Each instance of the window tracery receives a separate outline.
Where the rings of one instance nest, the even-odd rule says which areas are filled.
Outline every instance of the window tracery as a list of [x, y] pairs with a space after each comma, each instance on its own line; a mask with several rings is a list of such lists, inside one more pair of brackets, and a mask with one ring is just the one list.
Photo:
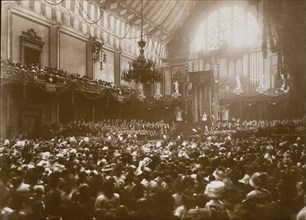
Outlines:
[[201, 50], [207, 52], [218, 49], [222, 46], [226, 46], [230, 48], [234, 48], [241, 47], [258, 45], [260, 41], [260, 30], [256, 18], [249, 12], [244, 8], [237, 6], [228, 6], [219, 9], [212, 12], [200, 26], [196, 35], [193, 42], [191, 49], [192, 52], [198, 52]]

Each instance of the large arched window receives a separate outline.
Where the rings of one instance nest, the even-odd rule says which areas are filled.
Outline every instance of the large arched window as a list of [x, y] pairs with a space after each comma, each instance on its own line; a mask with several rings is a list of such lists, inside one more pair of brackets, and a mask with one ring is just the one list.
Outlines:
[[222, 45], [226, 45], [232, 48], [242, 47], [247, 46], [253, 46], [257, 45], [260, 41], [260, 30], [256, 18], [247, 10], [242, 7], [236, 6], [230, 6], [221, 8], [211, 13], [201, 25], [193, 41], [191, 48], [191, 52], [197, 52], [201, 50], [205, 52], [218, 49]]

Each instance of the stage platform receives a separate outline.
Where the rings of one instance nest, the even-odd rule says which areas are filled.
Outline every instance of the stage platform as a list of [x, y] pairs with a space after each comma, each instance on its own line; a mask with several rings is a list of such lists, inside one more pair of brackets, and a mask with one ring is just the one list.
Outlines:
[[176, 137], [180, 134], [183, 135], [184, 139], [189, 139], [190, 136], [194, 136], [203, 134], [205, 126], [204, 123], [200, 122], [193, 122], [187, 123], [183, 122], [179, 122], [175, 124], [173, 129], [170, 133], [171, 138], [172, 137]]

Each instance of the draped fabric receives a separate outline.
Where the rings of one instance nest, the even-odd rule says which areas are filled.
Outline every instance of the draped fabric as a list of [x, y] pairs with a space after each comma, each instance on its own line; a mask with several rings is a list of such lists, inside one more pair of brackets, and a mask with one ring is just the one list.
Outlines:
[[266, 120], [283, 119], [287, 117], [287, 107], [289, 99], [288, 94], [284, 93], [280, 93], [276, 94], [266, 94], [248, 95], [234, 96], [221, 99], [220, 103], [223, 108], [229, 109], [229, 117], [232, 118], [244, 120]]
[[54, 115], [58, 115], [58, 121], [62, 123], [67, 123], [74, 120], [96, 121], [106, 118], [121, 118], [130, 119], [132, 118], [143, 119], [147, 121], [156, 121], [163, 120], [167, 122], [171, 122], [175, 121], [175, 116], [174, 112], [178, 108], [182, 111], [183, 120], [190, 120], [192, 109], [190, 100], [185, 100], [181, 97], [175, 98], [169, 95], [164, 96], [158, 100], [149, 96], [142, 101], [137, 99], [137, 91], [127, 87], [114, 87], [96, 84], [93, 82], [80, 79], [72, 79], [68, 77], [63, 77], [52, 74], [47, 74], [33, 73], [29, 71], [19, 69], [21, 68], [1, 66], [1, 86], [8, 88], [14, 85], [18, 90], [22, 94], [35, 102], [42, 101], [35, 98], [35, 94], [40, 94], [40, 97], [47, 97], [50, 102], [54, 101]]
[[68, 90], [75, 91], [80, 93], [89, 99], [94, 100], [105, 97], [107, 95], [112, 97], [119, 102], [124, 103], [132, 99], [131, 98], [135, 95], [135, 91], [130, 88], [126, 87], [110, 87], [89, 82], [84, 81], [81, 79], [72, 79], [59, 76], [51, 74], [36, 74], [35, 72], [27, 71], [18, 68], [12, 67], [1, 66], [1, 84], [2, 85], [8, 84], [13, 82], [28, 83], [28, 84], [32, 83], [47, 93], [54, 95], [62, 94]]

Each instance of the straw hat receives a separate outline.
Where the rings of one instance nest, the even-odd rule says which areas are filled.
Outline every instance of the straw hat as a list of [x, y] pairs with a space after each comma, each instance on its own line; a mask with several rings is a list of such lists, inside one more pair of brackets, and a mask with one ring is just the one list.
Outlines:
[[221, 197], [223, 192], [224, 192], [225, 184], [224, 182], [220, 181], [212, 181], [208, 184], [207, 185], [204, 193], [209, 197], [212, 198], [219, 198]]

